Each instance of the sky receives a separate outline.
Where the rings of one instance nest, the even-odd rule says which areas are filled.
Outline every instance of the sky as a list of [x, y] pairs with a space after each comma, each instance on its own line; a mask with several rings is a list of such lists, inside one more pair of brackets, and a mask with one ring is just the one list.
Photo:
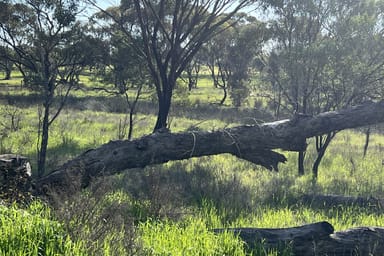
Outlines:
[[96, 0], [96, 3], [102, 8], [106, 8], [112, 6], [118, 6], [120, 4], [120, 0]]
[[[105, 9], [111, 6], [117, 6], [120, 4], [120, 0], [94, 0], [95, 2], [100, 8]], [[253, 15], [257, 17], [258, 19], [263, 20], [267, 20], [269, 16], [268, 14], [263, 14], [263, 13], [259, 11], [255, 11], [254, 8], [244, 8], [246, 9], [242, 10], [250, 15]]]

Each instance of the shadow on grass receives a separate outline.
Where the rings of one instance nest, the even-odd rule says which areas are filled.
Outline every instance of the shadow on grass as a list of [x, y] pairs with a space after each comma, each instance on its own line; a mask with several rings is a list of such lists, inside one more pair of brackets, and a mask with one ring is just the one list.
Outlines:
[[132, 169], [128, 170], [122, 174], [113, 177], [114, 189], [123, 190], [136, 200], [149, 203], [143, 215], [152, 218], [160, 218], [164, 217], [173, 219], [177, 219], [187, 213], [188, 209], [195, 209], [201, 207], [205, 202], [209, 202], [210, 206], [214, 208], [225, 221], [237, 218], [240, 214], [251, 210], [250, 201], [251, 195], [251, 191], [241, 183], [239, 178], [235, 175], [218, 176], [210, 170], [203, 168], [198, 165], [193, 166], [191, 170], [188, 170], [188, 161], [178, 161], [170, 166], [162, 165], [153, 166], [142, 169]]
[[[47, 172], [51, 171], [49, 170], [53, 170], [57, 167], [60, 166], [69, 160], [77, 156], [86, 150], [85, 146], [80, 146], [79, 143], [74, 140], [70, 139], [67, 139], [57, 146], [49, 147], [47, 151], [46, 168]], [[38, 168], [33, 168], [34, 170]]]
[[[238, 108], [222, 106], [215, 104], [203, 103], [191, 105], [187, 105], [180, 103], [173, 103], [170, 115], [172, 116], [190, 118], [188, 119], [203, 120], [218, 119], [228, 123], [238, 123], [251, 124], [274, 120], [271, 114], [268, 110], [260, 109]], [[122, 97], [114, 96], [94, 96], [78, 97], [70, 95], [68, 96], [65, 108], [68, 109], [83, 111], [84, 110], [98, 111], [114, 113], [127, 113], [127, 105], [125, 101]], [[7, 104], [17, 106], [21, 108], [26, 108], [34, 106], [42, 102], [43, 99], [41, 95], [33, 93], [35, 94], [23, 95], [0, 95], [0, 102], [4, 102]], [[149, 100], [140, 100], [137, 107], [137, 112], [146, 115], [157, 115], [157, 103]]]

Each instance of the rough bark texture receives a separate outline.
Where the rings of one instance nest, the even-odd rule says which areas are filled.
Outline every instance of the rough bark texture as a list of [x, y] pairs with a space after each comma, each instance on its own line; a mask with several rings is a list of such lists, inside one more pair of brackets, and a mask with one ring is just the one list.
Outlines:
[[265, 229], [261, 228], [238, 228], [218, 229], [212, 230], [216, 233], [225, 232], [233, 232], [239, 236], [250, 248], [258, 247], [262, 247], [266, 250], [290, 250], [293, 254], [302, 256], [323, 255], [343, 256], [348, 255], [384, 255], [384, 228], [372, 227], [360, 227], [338, 232], [334, 232], [333, 226], [327, 222], [316, 223], [290, 228]]
[[377, 123], [384, 122], [384, 100], [376, 103], [371, 102], [340, 111], [323, 113], [316, 116], [296, 115], [291, 119], [257, 125], [245, 125], [211, 132], [194, 131], [179, 133], [159, 132], [131, 141], [124, 140], [112, 141], [97, 148], [89, 150], [55, 170], [50, 174], [36, 181], [37, 188], [52, 187], [60, 187], [66, 190], [70, 188], [77, 190], [88, 185], [91, 178], [98, 176], [120, 172], [130, 168], [143, 167], [148, 165], [164, 163], [173, 160], [179, 160], [209, 155], [228, 153], [270, 169], [278, 170], [278, 164], [286, 161], [285, 156], [271, 150], [278, 149], [293, 151], [300, 151], [306, 149], [306, 139], [311, 137], [345, 129], [358, 127]]
[[28, 158], [19, 155], [11, 154], [4, 154], [0, 156], [0, 201], [11, 202], [24, 202], [30, 199], [31, 181], [31, 169], [30, 164]]

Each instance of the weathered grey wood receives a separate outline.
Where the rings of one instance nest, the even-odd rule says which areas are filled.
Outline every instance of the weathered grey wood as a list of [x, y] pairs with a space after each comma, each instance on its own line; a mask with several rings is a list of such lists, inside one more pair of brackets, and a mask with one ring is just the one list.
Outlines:
[[19, 201], [17, 202], [25, 201], [30, 199], [31, 177], [31, 167], [27, 157], [22, 156], [14, 154], [4, 154], [0, 156], [0, 199], [10, 203], [12, 202]]
[[296, 247], [301, 249], [301, 245], [311, 248], [313, 253], [313, 243], [321, 240], [322, 239], [328, 239], [330, 235], [334, 232], [333, 226], [327, 222], [318, 222], [297, 227], [287, 228], [237, 228], [215, 229], [212, 231], [216, 233], [228, 232], [232, 232], [237, 235], [251, 248], [262, 246], [264, 249], [269, 250], [283, 248], [286, 246], [290, 246], [293, 251], [297, 250]]
[[344, 231], [334, 232], [333, 226], [327, 222], [318, 222], [297, 227], [289, 228], [266, 229], [264, 228], [236, 228], [218, 229], [212, 230], [216, 233], [227, 232], [233, 232], [241, 238], [251, 249], [257, 247], [262, 247], [266, 250], [280, 250], [288, 248], [295, 255], [305, 256], [322, 255], [344, 256], [359, 255], [384, 255], [384, 228], [374, 227], [361, 227], [349, 229]]
[[20, 166], [29, 161], [27, 157], [15, 154], [0, 154], [0, 167], [1, 169], [10, 168], [15, 168]]
[[280, 149], [292, 151], [300, 151], [306, 148], [306, 138], [348, 128], [353, 128], [376, 123], [384, 122], [384, 100], [376, 103], [371, 102], [336, 112], [328, 112], [313, 116], [296, 115], [290, 120], [285, 120], [257, 125], [245, 125], [211, 132], [193, 131], [178, 133], [159, 132], [131, 141], [112, 141], [97, 148], [89, 150], [60, 167], [47, 176], [37, 181], [37, 188], [48, 186], [54, 187], [59, 186], [66, 189], [71, 188], [77, 190], [88, 185], [90, 178], [97, 176], [119, 172], [131, 168], [142, 167], [153, 164], [158, 164], [173, 160], [178, 160], [209, 155], [228, 153], [270, 169], [278, 170], [278, 164], [286, 161], [285, 156], [280, 153], [274, 152], [273, 149]]
[[384, 228], [380, 227], [360, 227], [356, 228], [353, 228], [343, 231], [336, 232], [329, 237], [331, 237], [330, 242], [324, 241], [321, 245], [319, 252], [324, 254], [328, 252], [330, 253], [328, 255], [370, 255], [384, 255]]

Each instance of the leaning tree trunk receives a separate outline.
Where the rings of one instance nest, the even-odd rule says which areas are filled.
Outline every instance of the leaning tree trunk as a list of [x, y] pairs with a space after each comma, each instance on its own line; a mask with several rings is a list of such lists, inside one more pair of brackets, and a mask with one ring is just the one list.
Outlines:
[[271, 170], [278, 170], [278, 164], [283, 163], [288, 159], [282, 154], [272, 150], [279, 149], [298, 152], [306, 149], [306, 139], [311, 137], [351, 128], [384, 122], [384, 100], [376, 103], [371, 102], [340, 111], [327, 112], [314, 116], [296, 115], [290, 120], [285, 120], [257, 125], [246, 125], [210, 132], [194, 131], [179, 133], [157, 132], [132, 141], [124, 140], [112, 141], [97, 148], [89, 150], [63, 165], [48, 175], [40, 179], [36, 183], [38, 189], [48, 186], [66, 190], [70, 188], [78, 190], [89, 185], [90, 179], [94, 177], [121, 172], [127, 169], [163, 163], [173, 160], [180, 160], [195, 157], [228, 153], [256, 164], [261, 165]]
[[324, 156], [327, 148], [334, 137], [335, 137], [336, 133], [337, 132], [331, 132], [326, 135], [325, 140], [323, 139], [323, 135], [319, 136], [316, 136], [316, 146], [317, 156], [314, 163], [312, 168], [313, 178], [315, 180], [317, 180], [318, 176], [318, 170], [320, 163]]

